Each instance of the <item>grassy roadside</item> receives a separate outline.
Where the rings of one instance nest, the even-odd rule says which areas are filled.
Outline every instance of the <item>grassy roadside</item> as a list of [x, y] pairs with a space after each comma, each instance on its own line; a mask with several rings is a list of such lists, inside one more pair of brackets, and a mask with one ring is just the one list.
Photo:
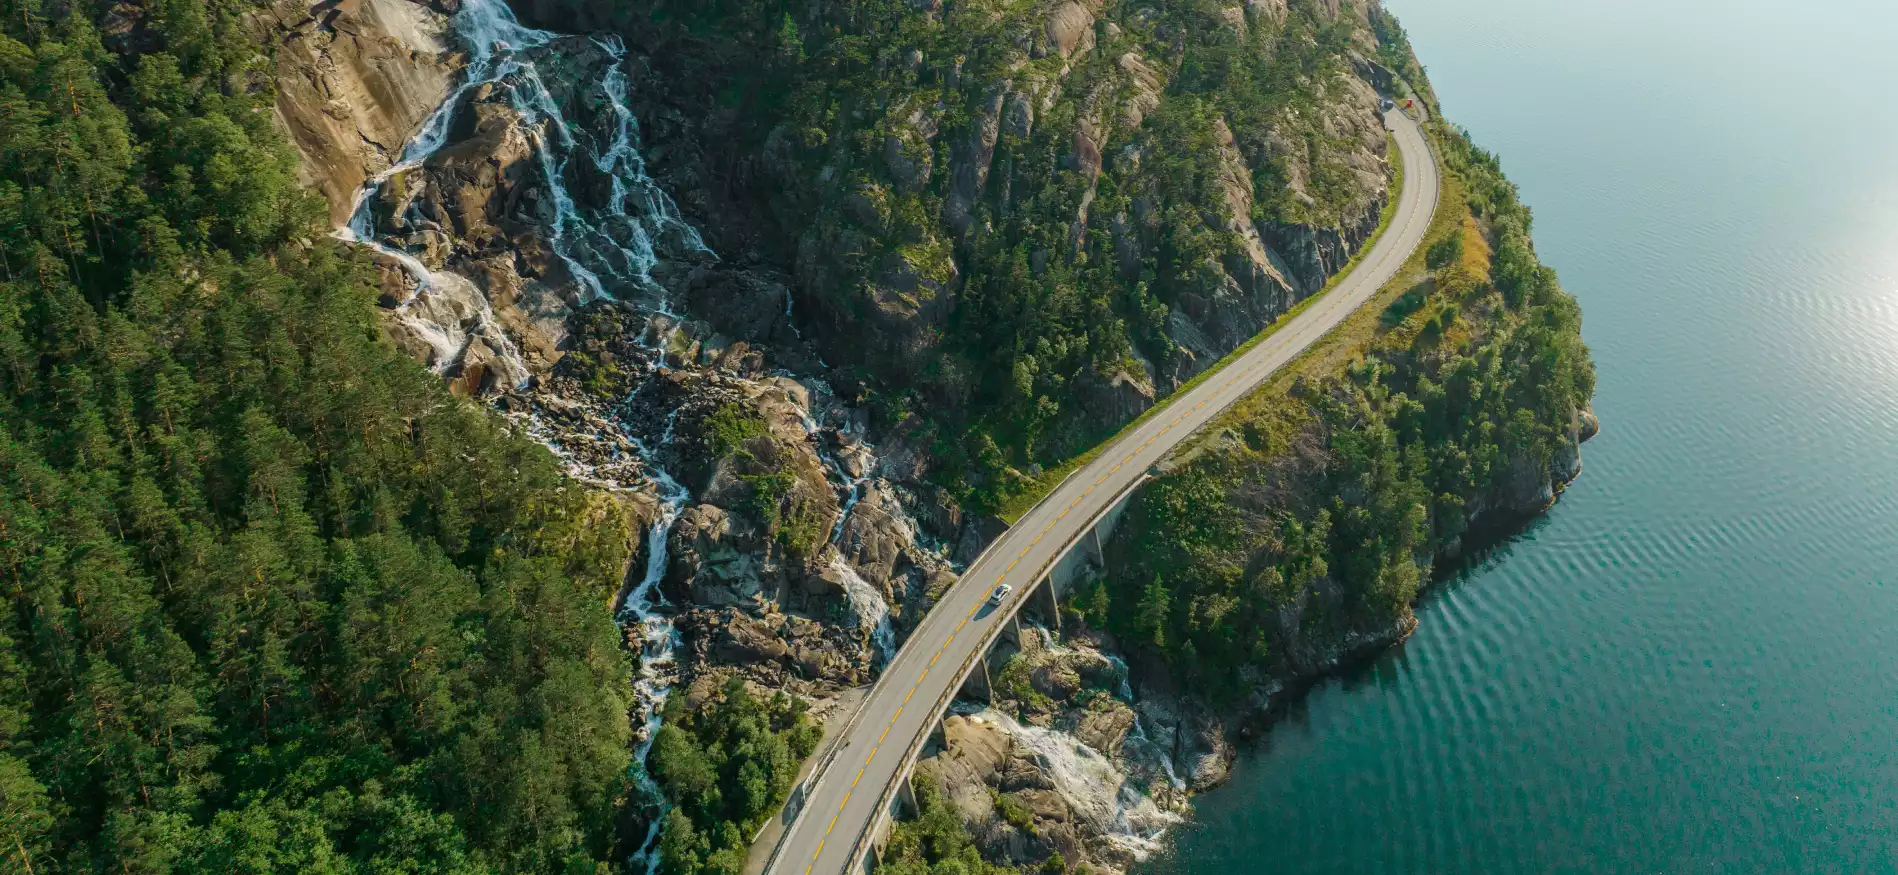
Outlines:
[[[1188, 438], [1174, 454], [1176, 460], [1190, 459], [1220, 440], [1233, 429], [1248, 424], [1269, 423], [1267, 444], [1280, 447], [1302, 424], [1302, 414], [1293, 412], [1283, 402], [1296, 380], [1339, 373], [1382, 336], [1401, 334], [1406, 344], [1424, 315], [1422, 310], [1394, 325], [1385, 322], [1385, 313], [1398, 301], [1433, 275], [1425, 261], [1431, 246], [1451, 236], [1465, 233], [1465, 224], [1471, 215], [1461, 179], [1449, 168], [1439, 166], [1439, 206], [1422, 241], [1396, 273], [1369, 301], [1199, 432]], [[1424, 134], [1440, 149], [1433, 126], [1427, 126]]]
[[[1391, 189], [1395, 193], [1381, 212], [1377, 229], [1342, 270], [1335, 274], [1322, 290], [1297, 304], [1260, 332], [1234, 349], [1213, 365], [1189, 380], [1110, 437], [1095, 444], [1093, 448], [1033, 478], [1034, 485], [1006, 503], [997, 514], [1011, 526], [1076, 471], [1095, 460], [1122, 437], [1164, 413], [1173, 403], [1269, 338], [1305, 310], [1328, 295], [1336, 286], [1355, 271], [1367, 255], [1374, 250], [1390, 227], [1401, 198], [1406, 172], [1404, 157], [1392, 136], [1388, 152], [1393, 169]], [[1422, 247], [1411, 256], [1414, 262], [1422, 264]]]

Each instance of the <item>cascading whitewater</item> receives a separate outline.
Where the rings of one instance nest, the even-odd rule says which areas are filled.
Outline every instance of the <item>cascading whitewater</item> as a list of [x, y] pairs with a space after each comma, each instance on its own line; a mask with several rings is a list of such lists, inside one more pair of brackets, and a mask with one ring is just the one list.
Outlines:
[[839, 556], [832, 559], [831, 568], [842, 577], [847, 599], [863, 625], [870, 632], [872, 641], [885, 664], [895, 655], [897, 647], [888, 604], [875, 587], [870, 584], [847, 562]]
[[1008, 734], [1015, 744], [1032, 755], [1074, 812], [1095, 828], [1102, 836], [1140, 860], [1160, 849], [1160, 841], [1166, 830], [1181, 822], [1181, 816], [1158, 805], [1110, 759], [1065, 733], [1021, 723], [992, 708], [972, 713], [971, 718], [995, 724]]
[[[428, 343], [437, 373], [452, 368], [477, 336], [497, 352], [497, 371], [512, 388], [524, 387], [530, 374], [515, 345], [498, 324], [487, 298], [463, 276], [431, 269], [413, 253], [378, 237], [372, 201], [389, 181], [424, 166], [446, 146], [456, 116], [477, 95], [503, 95], [532, 144], [552, 210], [546, 225], [549, 244], [580, 288], [580, 301], [612, 296], [666, 317], [652, 322], [668, 327], [678, 322], [650, 272], [663, 255], [712, 257], [697, 231], [681, 218], [674, 204], [649, 176], [637, 148], [638, 125], [628, 103], [621, 43], [562, 36], [521, 25], [503, 0], [463, 0], [452, 24], [469, 55], [466, 78], [424, 124], [396, 164], [372, 178], [357, 195], [349, 224], [336, 235], [382, 252], [415, 279], [415, 292], [399, 304], [393, 317]], [[668, 564], [668, 535], [690, 493], [656, 463], [653, 455], [635, 441], [646, 476], [660, 498], [659, 517], [648, 533], [646, 568], [620, 599], [620, 622], [638, 627], [642, 644], [635, 690], [642, 731], [635, 753], [638, 781], [658, 806], [665, 798], [644, 768], [667, 696], [675, 683], [678, 636], [658, 588]], [[600, 79], [562, 84], [592, 90], [569, 98], [594, 115], [597, 125], [576, 129], [541, 73], [540, 64], [561, 62], [563, 46], [601, 50], [612, 60]], [[570, 192], [570, 177], [580, 173], [606, 181], [606, 197], [583, 203]], [[657, 870], [661, 818], [655, 818], [633, 863], [643, 860], [649, 873]], [[666, 341], [663, 328], [643, 339], [656, 348]], [[530, 422], [529, 431], [547, 442], [548, 431]], [[570, 469], [579, 467], [555, 445]]]
[[[375, 202], [391, 181], [424, 167], [447, 146], [456, 118], [475, 100], [500, 100], [519, 116], [518, 129], [531, 144], [547, 203], [543, 213], [548, 246], [572, 279], [578, 304], [606, 296], [638, 304], [677, 322], [650, 271], [664, 255], [712, 257], [697, 231], [683, 220], [674, 204], [649, 176], [637, 147], [638, 125], [628, 103], [628, 80], [620, 62], [625, 49], [617, 38], [566, 37], [520, 25], [503, 0], [467, 0], [453, 19], [453, 29], [469, 53], [465, 79], [427, 120], [395, 165], [375, 175], [356, 196], [349, 223], [336, 235], [371, 247], [397, 263], [416, 281], [413, 293], [397, 304], [394, 319], [431, 347], [430, 366], [442, 374], [454, 367], [477, 338], [494, 351], [494, 369], [508, 388], [523, 388], [531, 374], [513, 339], [502, 329], [486, 296], [464, 277], [427, 266], [402, 240], [379, 233]], [[604, 56], [609, 62], [595, 75], [562, 77], [551, 89], [542, 67], [573, 63], [581, 55]], [[414, 198], [397, 205], [404, 225], [425, 224]], [[593, 197], [575, 198], [576, 181], [600, 189]], [[575, 108], [591, 123], [577, 126], [570, 117]]]
[[[484, 363], [506, 388], [526, 389], [532, 373], [480, 288], [437, 258], [440, 246], [384, 233], [383, 227], [429, 229], [440, 235], [441, 215], [423, 215], [421, 193], [436, 182], [436, 158], [460, 140], [458, 118], [507, 119], [506, 135], [535, 177], [524, 193], [552, 266], [570, 305], [612, 299], [645, 313], [647, 326], [634, 341], [660, 362], [682, 320], [652, 272], [663, 261], [716, 259], [647, 171], [638, 147], [638, 122], [630, 108], [623, 46], [617, 39], [564, 36], [521, 26], [503, 0], [463, 0], [452, 27], [469, 54], [466, 78], [426, 122], [395, 165], [378, 174], [358, 193], [348, 226], [336, 235], [373, 248], [414, 278], [414, 290], [396, 305], [392, 318], [429, 346], [431, 367], [444, 375], [462, 363], [477, 342], [493, 353]], [[647, 533], [647, 561], [615, 600], [621, 626], [637, 630], [641, 651], [635, 687], [639, 726], [636, 779], [659, 811], [631, 865], [656, 872], [665, 798], [644, 768], [667, 697], [678, 681], [678, 631], [660, 588], [669, 566], [669, 539], [673, 524], [693, 498], [623, 422], [590, 421], [585, 439], [607, 434], [613, 458], [603, 469], [597, 460], [582, 462], [563, 445], [562, 435], [577, 436], [516, 407], [513, 417], [560, 458], [573, 477], [603, 488], [622, 489], [642, 479], [659, 498], [656, 519]], [[866, 492], [875, 459], [845, 421], [847, 452], [823, 452], [820, 426], [806, 414], [805, 426], [841, 488], [844, 511], [830, 543], [840, 541], [849, 514]], [[833, 558], [848, 600], [883, 662], [894, 654], [896, 643], [885, 598], [842, 558]], [[657, 447], [669, 445], [676, 408]]]
[[[823, 450], [822, 441], [815, 438], [823, 429], [808, 410], [800, 408], [805, 430], [812, 435], [819, 457], [841, 485], [844, 495], [839, 516], [828, 541], [834, 547], [840, 546], [852, 513], [861, 500], [871, 480], [876, 464], [872, 446], [858, 437], [848, 449], [858, 457], [850, 465], [838, 454]], [[843, 559], [840, 551], [832, 555], [831, 567], [843, 580], [847, 600], [864, 628], [868, 631], [884, 666], [895, 656], [898, 646], [888, 603], [881, 593]], [[838, 434], [846, 438], [855, 438], [851, 424], [847, 422], [837, 427]], [[827, 384], [819, 382], [815, 388], [827, 398], [831, 390]], [[787, 319], [790, 313], [787, 297]]]

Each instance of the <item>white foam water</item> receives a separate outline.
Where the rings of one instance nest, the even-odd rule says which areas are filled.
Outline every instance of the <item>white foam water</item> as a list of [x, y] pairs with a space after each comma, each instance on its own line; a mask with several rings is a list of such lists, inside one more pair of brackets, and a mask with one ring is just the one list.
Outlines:
[[[641, 846], [629, 863], [636, 866], [642, 859], [649, 874], [657, 872], [661, 861], [658, 846], [667, 808], [664, 795], [645, 767], [663, 716], [664, 705], [678, 679], [677, 668], [678, 633], [660, 588], [669, 563], [669, 536], [674, 522], [690, 497], [687, 490], [657, 466], [648, 471], [661, 496], [660, 517], [649, 530], [647, 538], [647, 562], [641, 579], [626, 592], [618, 611], [621, 625], [638, 625], [641, 645], [639, 670], [634, 686], [638, 712], [643, 715], [643, 734], [635, 748], [638, 784], [658, 805], [659, 816], [653, 818]], [[641, 454], [650, 458], [642, 445]]]
[[897, 645], [887, 602], [876, 588], [861, 577], [854, 567], [837, 554], [833, 554], [831, 569], [839, 574], [844, 582], [846, 597], [863, 628], [869, 632], [882, 664], [886, 664], [896, 653]]
[[1181, 815], [1163, 808], [1107, 757], [1068, 734], [1021, 723], [999, 711], [984, 709], [972, 717], [996, 724], [1036, 760], [1072, 811], [1102, 834], [1107, 840], [1140, 861], [1160, 849], [1165, 832], [1182, 821]]
[[[469, 55], [465, 79], [431, 115], [394, 165], [376, 175], [357, 193], [349, 222], [335, 236], [372, 248], [392, 259], [416, 280], [415, 292], [399, 304], [393, 317], [431, 347], [431, 366], [440, 374], [455, 366], [477, 338], [485, 340], [497, 359], [492, 365], [510, 387], [525, 387], [530, 374], [514, 342], [500, 326], [485, 295], [461, 275], [432, 269], [409, 251], [377, 238], [373, 201], [390, 179], [422, 167], [446, 145], [456, 116], [476, 90], [491, 85], [517, 113], [534, 150], [553, 211], [546, 224], [550, 246], [580, 287], [582, 300], [644, 293], [638, 303], [678, 321], [650, 272], [661, 257], [662, 242], [675, 255], [715, 257], [648, 173], [637, 147], [637, 124], [629, 105], [622, 44], [615, 39], [592, 42], [613, 60], [601, 81], [576, 85], [596, 88], [595, 106], [607, 115], [601, 131], [577, 132], [542, 78], [538, 63], [557, 56], [561, 36], [522, 25], [504, 0], [463, 0], [451, 26]], [[657, 464], [654, 456], [634, 440], [646, 474], [660, 498], [659, 517], [647, 534], [647, 563], [638, 581], [630, 580], [618, 607], [621, 624], [639, 628], [641, 660], [634, 684], [641, 734], [635, 752], [637, 781], [661, 809], [630, 865], [654, 874], [660, 865], [657, 843], [664, 819], [664, 796], [644, 768], [668, 696], [677, 680], [677, 633], [660, 588], [669, 560], [667, 548], [671, 526], [690, 498], [689, 492]], [[583, 205], [571, 195], [568, 162], [591, 148], [592, 169], [609, 180], [610, 197], [604, 205]], [[530, 420], [529, 431], [553, 448], [570, 472], [596, 483], [544, 427]]]
[[[651, 179], [637, 147], [638, 125], [628, 100], [623, 44], [616, 38], [590, 41], [613, 62], [582, 100], [605, 114], [598, 130], [575, 128], [541, 76], [540, 63], [557, 56], [562, 36], [521, 25], [504, 0], [465, 0], [453, 20], [453, 30], [470, 55], [464, 80], [431, 115], [394, 165], [374, 176], [356, 195], [349, 222], [335, 235], [369, 247], [396, 261], [416, 282], [415, 293], [398, 305], [394, 318], [431, 346], [431, 368], [443, 373], [461, 361], [473, 339], [485, 339], [497, 362], [495, 368], [514, 389], [524, 387], [530, 373], [516, 346], [499, 325], [485, 296], [463, 277], [431, 269], [411, 252], [378, 237], [373, 206], [377, 195], [390, 180], [421, 167], [446, 146], [457, 113], [476, 90], [491, 85], [520, 116], [522, 129], [531, 141], [552, 209], [547, 221], [548, 243], [578, 286], [582, 302], [603, 297], [640, 296], [641, 303], [676, 320], [663, 291], [650, 277], [663, 252], [709, 259], [715, 257], [662, 189]], [[573, 196], [568, 165], [578, 152], [609, 182], [605, 204], [583, 204]]]

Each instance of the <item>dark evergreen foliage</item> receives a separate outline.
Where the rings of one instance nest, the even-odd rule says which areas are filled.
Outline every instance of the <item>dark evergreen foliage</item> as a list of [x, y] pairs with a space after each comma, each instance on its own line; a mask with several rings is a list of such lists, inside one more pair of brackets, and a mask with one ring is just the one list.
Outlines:
[[93, 23], [111, 3], [0, 0], [0, 595], [0, 873], [591, 872], [610, 855], [612, 816], [628, 785], [628, 663], [604, 604], [616, 586], [628, 547], [545, 453], [382, 343], [366, 268], [320, 236], [320, 210], [295, 186], [295, 162], [272, 126], [269, 63], [242, 24], [246, 1], [152, 0], [136, 37], [107, 46]]
[[720, 690], [716, 699], [690, 711], [679, 697], [670, 702], [652, 750], [651, 769], [676, 807], [669, 812], [661, 847], [663, 871], [671, 875], [741, 875], [752, 836], [785, 800], [803, 760], [813, 754], [822, 732], [808, 717], [804, 703], [781, 692], [762, 702], [751, 693], [742, 678], [733, 677]]

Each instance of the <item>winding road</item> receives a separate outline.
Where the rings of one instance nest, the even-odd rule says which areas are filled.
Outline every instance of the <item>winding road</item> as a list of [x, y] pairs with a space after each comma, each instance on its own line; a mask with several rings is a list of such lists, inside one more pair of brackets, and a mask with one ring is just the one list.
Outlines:
[[[1438, 204], [1438, 169], [1419, 125], [1399, 109], [1385, 115], [1407, 168], [1395, 215], [1372, 250], [1345, 279], [1262, 342], [1176, 399], [1162, 413], [1120, 437], [1094, 461], [1075, 473], [994, 542], [927, 616], [886, 669], [808, 785], [806, 800], [772, 857], [769, 875], [853, 875], [920, 744], [931, 732], [974, 659], [1059, 557], [1177, 444], [1215, 418], [1370, 300], [1398, 271], [1423, 240]], [[992, 608], [987, 600], [999, 582], [1015, 588], [1008, 604]]]

